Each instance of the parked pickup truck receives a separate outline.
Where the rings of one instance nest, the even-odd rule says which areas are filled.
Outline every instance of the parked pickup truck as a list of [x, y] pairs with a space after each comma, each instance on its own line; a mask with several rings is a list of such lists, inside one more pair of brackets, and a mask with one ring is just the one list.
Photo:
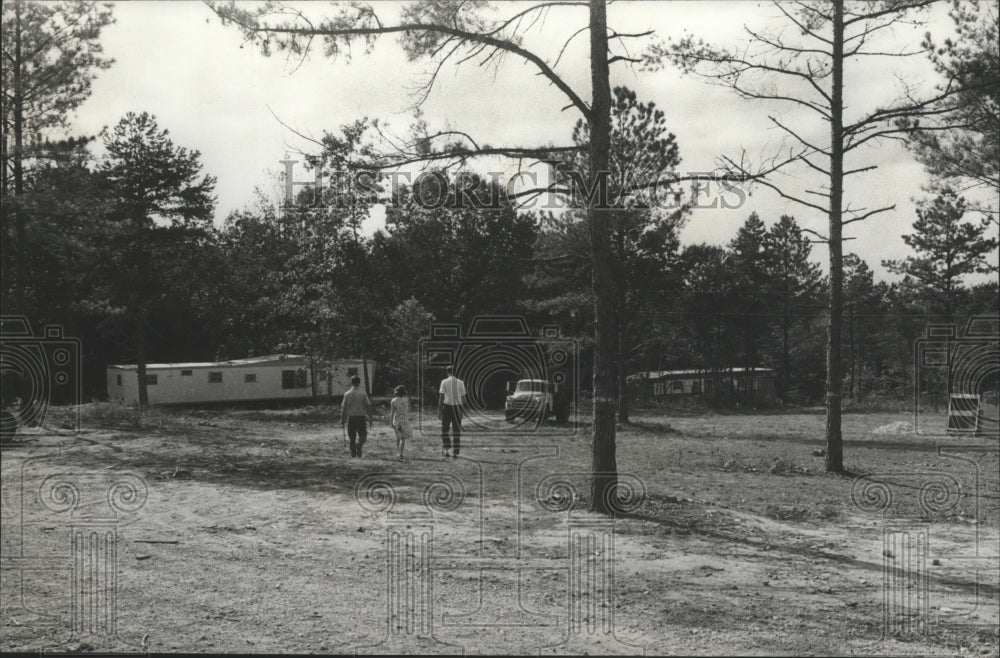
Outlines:
[[558, 423], [564, 423], [568, 421], [570, 414], [570, 400], [568, 395], [547, 381], [538, 379], [522, 379], [517, 382], [511, 394], [507, 396], [505, 407], [505, 418], [507, 422], [517, 422], [521, 423], [531, 420], [539, 424], [553, 415]]

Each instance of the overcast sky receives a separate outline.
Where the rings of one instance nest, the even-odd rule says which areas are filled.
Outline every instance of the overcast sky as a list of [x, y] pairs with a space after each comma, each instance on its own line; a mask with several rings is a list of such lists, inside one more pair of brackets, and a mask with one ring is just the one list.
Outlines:
[[[278, 162], [309, 146], [280, 122], [313, 137], [365, 116], [388, 122], [403, 134], [412, 122], [412, 86], [428, 64], [407, 62], [394, 37], [383, 37], [369, 56], [357, 48], [352, 59], [329, 60], [318, 51], [300, 65], [279, 54], [266, 59], [232, 27], [225, 27], [200, 1], [177, 2], [118, 2], [113, 9], [117, 22], [101, 35], [106, 53], [117, 62], [95, 80], [92, 97], [78, 110], [73, 127], [81, 133], [97, 133], [130, 110], [152, 112], [178, 145], [200, 150], [206, 171], [218, 177], [217, 225], [231, 212], [251, 205], [254, 186], [275, 190], [274, 175], [284, 167]], [[827, 130], [788, 106], [738, 100], [730, 91], [682, 76], [671, 66], [653, 74], [616, 63], [612, 69], [612, 85], [624, 84], [665, 111], [669, 129], [677, 135], [683, 172], [712, 171], [719, 155], [738, 155], [743, 148], [754, 158], [779, 148], [782, 137], [766, 117], [779, 116], [807, 134]], [[558, 90], [512, 56], [497, 70], [446, 67], [422, 112], [432, 127], [461, 129], [485, 143], [509, 145], [568, 144], [578, 116]], [[927, 181], [919, 164], [899, 145], [889, 142], [860, 152], [850, 166], [878, 164], [878, 170], [849, 180], [846, 197], [855, 208], [896, 204], [896, 209], [849, 228], [845, 250], [856, 252], [880, 273], [882, 259], [902, 257], [908, 250], [900, 237], [914, 221], [913, 202]], [[609, 7], [609, 26], [623, 32], [656, 29], [658, 37], [682, 36], [685, 30], [721, 46], [743, 38], [742, 26], [777, 26], [777, 10], [767, 2], [706, 0], [698, 2], [618, 2]], [[770, 225], [783, 213], [794, 215], [802, 225], [825, 233], [825, 218], [816, 211], [784, 203], [767, 189], [757, 187], [741, 209], [695, 209], [682, 235], [683, 242], [726, 243], [752, 210]], [[879, 61], [872, 58], [846, 71], [848, 112], [865, 110], [892, 99], [899, 74], [911, 82], [931, 79], [933, 71], [923, 57]], [[551, 62], [563, 41], [586, 22], [586, 8], [555, 9], [526, 39], [526, 45]], [[572, 41], [557, 70], [582, 97], [590, 99], [586, 33]], [[924, 27], [902, 26], [882, 42], [889, 48], [918, 44], [924, 30], [944, 35], [951, 29], [945, 6], [928, 13]], [[800, 186], [819, 185], [808, 170], [794, 169], [782, 181]], [[376, 4], [390, 18], [399, 8], [388, 2]], [[817, 263], [827, 258], [825, 245], [814, 246]], [[323, 12], [327, 4], [311, 3], [306, 11]]]

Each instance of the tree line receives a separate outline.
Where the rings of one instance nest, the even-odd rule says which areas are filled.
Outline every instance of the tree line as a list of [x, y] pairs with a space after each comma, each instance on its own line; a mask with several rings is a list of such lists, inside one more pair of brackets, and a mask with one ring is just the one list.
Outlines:
[[[839, 422], [843, 386], [864, 393], [892, 390], [910, 359], [902, 358], [922, 321], [993, 309], [995, 283], [968, 288], [962, 277], [985, 269], [996, 242], [987, 233], [996, 208], [971, 207], [955, 189], [997, 189], [996, 11], [989, 4], [955, 0], [951, 16], [963, 40], [934, 43], [929, 35], [920, 50], [887, 52], [871, 44], [933, 4], [928, 0], [775, 4], [775, 9], [801, 39], [790, 41], [786, 30], [747, 33], [752, 49], [721, 50], [693, 39], [649, 45], [639, 57], [619, 45], [654, 33], [622, 34], [609, 27], [604, 1], [590, 0], [584, 21], [591, 38], [589, 99], [557, 73], [558, 61], [532, 51], [521, 38], [549, 12], [577, 12], [581, 3], [538, 3], [501, 18], [489, 17], [480, 5], [440, 0], [403, 7], [397, 23], [379, 18], [375, 7], [355, 3], [318, 22], [293, 9], [212, 4], [216, 13], [264, 51], [306, 56], [318, 35], [329, 58], [386, 34], [397, 34], [409, 59], [456, 65], [481, 56], [480, 66], [500, 66], [506, 55], [524, 61], [559, 91], [581, 117], [568, 145], [486, 145], [457, 130], [430, 131], [425, 121], [389, 158], [363, 140], [377, 122], [359, 121], [327, 134], [311, 164], [381, 171], [410, 163], [429, 163], [439, 170], [393, 192], [385, 229], [370, 236], [359, 229], [376, 201], [365, 193], [317, 208], [315, 193], [278, 206], [264, 195], [217, 227], [212, 224], [214, 178], [202, 172], [198, 154], [174, 143], [149, 114], [130, 114], [101, 136], [108, 155], [95, 162], [85, 138], [65, 137], [66, 116], [88, 96], [91, 79], [113, 63], [100, 52], [100, 31], [114, 19], [107, 7], [86, 2], [36, 3], [19, 0], [4, 5], [4, 310], [60, 323], [83, 340], [91, 394], [103, 363], [238, 357], [268, 351], [302, 352], [321, 358], [348, 353], [382, 361], [385, 375], [403, 379], [416, 329], [432, 318], [465, 321], [480, 313], [518, 313], [559, 323], [582, 342], [594, 400], [592, 505], [601, 511], [615, 485], [614, 423], [629, 413], [624, 378], [630, 371], [707, 363], [774, 364], [782, 397], [793, 401], [826, 397], [830, 471], [843, 471]], [[657, 107], [610, 83], [612, 65], [660, 68], [668, 61], [732, 89], [743, 98], [805, 107], [830, 124], [830, 140], [818, 144], [779, 118], [770, 119], [802, 148], [756, 169], [728, 156], [724, 181], [761, 184], [829, 218], [829, 232], [813, 235], [787, 217], [762, 219], [751, 214], [729, 246], [680, 245], [679, 233], [689, 214], [676, 174], [681, 148]], [[895, 284], [874, 281], [869, 265], [843, 252], [843, 227], [890, 208], [854, 211], [844, 202], [845, 180], [872, 170], [871, 164], [848, 162], [864, 145], [892, 139], [907, 141], [936, 178], [908, 242], [915, 253], [886, 267], [905, 276]], [[556, 172], [553, 194], [574, 171], [592, 193], [564, 213], [523, 213], [513, 203], [427, 207], [419, 202], [421, 186], [444, 183], [446, 195], [467, 195], [469, 187], [454, 176], [455, 166], [482, 156], [546, 159]], [[943, 82], [929, 96], [911, 88], [857, 116], [844, 115], [845, 69], [874, 57], [903, 57], [928, 54]], [[772, 173], [797, 165], [825, 180], [815, 200], [774, 184]], [[665, 210], [651, 203], [634, 180], [656, 180], [653, 190], [678, 193], [679, 205]], [[808, 259], [814, 236], [828, 249], [828, 276], [822, 277]], [[491, 179], [480, 179], [471, 189], [494, 198]], [[814, 344], [821, 325], [827, 336], [818, 362]], [[987, 213], [983, 224], [966, 222], [969, 211]]]
[[[402, 382], [415, 388], [417, 346], [433, 320], [468, 324], [479, 314], [521, 314], [534, 327], [555, 323], [580, 342], [582, 366], [592, 361], [593, 292], [590, 288], [586, 219], [572, 212], [520, 211], [497, 181], [471, 172], [424, 174], [396, 191], [385, 207], [385, 227], [369, 235], [359, 230], [376, 200], [334, 198], [304, 188], [290, 206], [257, 190], [256, 201], [213, 226], [212, 178], [201, 173], [197, 153], [175, 146], [150, 115], [129, 115], [103, 137], [108, 155], [95, 163], [82, 147], [74, 157], [31, 174], [22, 199], [33, 237], [26, 249], [32, 286], [30, 316], [39, 323], [58, 322], [83, 341], [88, 399], [103, 392], [103, 367], [108, 363], [225, 360], [277, 352], [306, 354], [319, 360], [360, 356], [379, 362], [373, 393]], [[715, 373], [731, 367], [774, 369], [778, 399], [794, 405], [820, 402], [824, 391], [824, 301], [829, 282], [812, 256], [813, 242], [791, 215], [766, 221], [751, 211], [728, 245], [680, 243], [687, 207], [662, 213], [648, 208], [626, 213], [612, 224], [610, 247], [618, 251], [615, 306], [618, 315], [619, 417], [628, 418], [626, 375], [645, 370], [700, 369]], [[996, 313], [997, 283], [965, 284], [965, 274], [989, 268], [986, 259], [995, 247], [985, 224], [969, 222], [963, 199], [950, 189], [920, 204], [912, 233], [904, 237], [914, 253], [886, 266], [904, 277], [892, 283], [877, 278], [870, 265], [852, 253], [845, 257], [846, 348], [843, 363], [847, 399], [907, 394], [912, 376], [912, 345], [928, 322], [953, 322], [971, 315]], [[420, 186], [438, 186], [447, 181], [442, 201], [429, 208]], [[744, 403], [717, 392], [716, 404]]]

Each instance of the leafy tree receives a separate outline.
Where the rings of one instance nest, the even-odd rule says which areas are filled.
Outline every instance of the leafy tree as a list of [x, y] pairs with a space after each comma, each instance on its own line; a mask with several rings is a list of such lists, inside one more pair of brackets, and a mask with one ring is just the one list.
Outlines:
[[406, 386], [413, 395], [418, 389], [418, 344], [435, 318], [415, 299], [410, 297], [393, 308], [389, 315], [386, 340], [383, 344], [380, 355], [383, 366], [382, 370], [392, 382]]
[[984, 237], [990, 221], [984, 217], [980, 225], [962, 221], [967, 211], [967, 202], [949, 187], [932, 199], [922, 201], [917, 208], [917, 220], [913, 223], [914, 232], [903, 236], [904, 241], [917, 253], [902, 260], [884, 260], [883, 264], [889, 271], [913, 277], [934, 310], [947, 322], [954, 321], [954, 299], [964, 276], [975, 272], [986, 273], [997, 269], [988, 264], [986, 256], [997, 248], [997, 239]]
[[144, 112], [140, 114], [128, 112], [112, 130], [102, 133], [107, 154], [98, 169], [106, 181], [113, 199], [115, 217], [123, 227], [118, 241], [120, 266], [112, 286], [124, 297], [124, 305], [134, 319], [136, 356], [140, 406], [148, 405], [146, 373], [148, 320], [150, 308], [161, 293], [158, 267], [172, 246], [184, 241], [196, 241], [209, 230], [214, 206], [214, 177], [201, 174], [200, 153], [173, 145], [166, 131], [159, 128], [154, 117]]
[[593, 323], [593, 293], [591, 282], [588, 224], [572, 212], [557, 214], [547, 212], [540, 215], [538, 234], [533, 249], [533, 267], [526, 277], [525, 284], [528, 290], [525, 301], [526, 312], [536, 314], [546, 322], [558, 321], [562, 330], [568, 335], [583, 336]]
[[412, 187], [400, 187], [386, 211], [386, 230], [375, 237], [376, 259], [390, 274], [398, 299], [404, 300], [412, 296], [437, 318], [452, 318], [467, 325], [476, 315], [503, 312], [515, 313], [520, 310], [520, 301], [526, 294], [525, 276], [530, 272], [537, 227], [533, 217], [516, 211], [499, 183], [462, 171], [455, 178], [436, 170], [417, 178]]
[[76, 148], [77, 140], [51, 142], [57, 131], [67, 128], [70, 115], [90, 94], [91, 83], [98, 71], [109, 67], [114, 61], [103, 56], [99, 37], [103, 28], [113, 22], [110, 5], [81, 0], [61, 2], [28, 2], [24, 0], [12, 0], [3, 4], [2, 25], [3, 159], [3, 241], [9, 246], [3, 255], [4, 306], [9, 309], [11, 301], [19, 312], [25, 312], [25, 292], [30, 280], [27, 245], [27, 211], [22, 207], [26, 176], [34, 164]]
[[222, 357], [233, 358], [266, 354], [278, 349], [283, 341], [282, 331], [287, 322], [279, 307], [287, 290], [285, 277], [298, 271], [289, 266], [298, 249], [279, 218], [276, 207], [263, 203], [254, 207], [232, 213], [225, 221], [220, 232], [219, 247], [223, 264], [220, 277], [215, 280], [216, 303], [220, 307], [217, 350]]

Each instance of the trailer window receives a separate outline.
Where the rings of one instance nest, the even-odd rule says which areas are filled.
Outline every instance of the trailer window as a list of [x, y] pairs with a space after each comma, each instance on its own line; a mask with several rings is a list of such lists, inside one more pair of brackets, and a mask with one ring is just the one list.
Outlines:
[[348, 376], [357, 376], [358, 374], [358, 368], [356, 367], [349, 367], [348, 369], [347, 367], [347, 372]]
[[182, 369], [180, 373], [182, 377], [183, 376], [192, 376], [194, 372], [190, 369]]
[[223, 373], [220, 371], [210, 371], [208, 374], [208, 383], [223, 383]]
[[297, 370], [282, 370], [282, 388], [285, 389], [306, 388], [307, 384], [306, 371], [302, 368]]
[[256, 378], [256, 374], [254, 373], [249, 373], [244, 375], [244, 382], [247, 383], [256, 383], [257, 379]]
[[147, 386], [157, 385], [158, 381], [158, 376], [155, 374], [146, 374], [145, 378], [145, 382]]
[[118, 386], [121, 386], [122, 384], [122, 376], [121, 374], [117, 374], [116, 377], [116, 382]]
[[674, 391], [678, 391], [683, 392], [684, 388], [682, 380], [677, 380], [672, 383], [672, 390]]

